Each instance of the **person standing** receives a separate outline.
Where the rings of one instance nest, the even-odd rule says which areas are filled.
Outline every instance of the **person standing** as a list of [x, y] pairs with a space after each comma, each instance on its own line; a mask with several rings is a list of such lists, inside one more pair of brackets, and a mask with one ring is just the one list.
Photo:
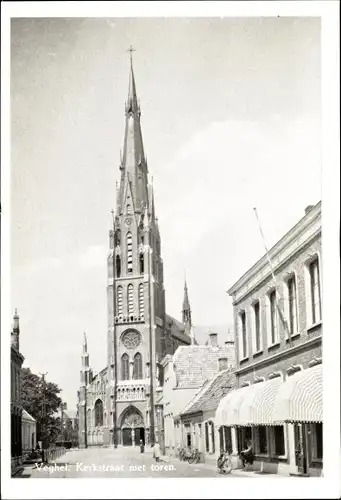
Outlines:
[[144, 453], [144, 444], [142, 439], [140, 439], [140, 444], [139, 442], [140, 449], [140, 453]]
[[156, 441], [153, 448], [153, 455], [157, 463], [158, 462], [160, 461], [161, 453], [160, 445], [159, 445], [158, 441]]

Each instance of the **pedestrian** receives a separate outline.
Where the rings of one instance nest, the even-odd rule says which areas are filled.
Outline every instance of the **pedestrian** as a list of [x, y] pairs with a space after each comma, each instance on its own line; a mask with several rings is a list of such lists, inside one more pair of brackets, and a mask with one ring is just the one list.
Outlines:
[[246, 444], [246, 448], [240, 452], [240, 457], [242, 461], [243, 467], [245, 467], [245, 464], [249, 464], [252, 465], [254, 460], [254, 457], [252, 447], [252, 441], [250, 440], [248, 440]]
[[139, 442], [140, 449], [140, 453], [144, 453], [144, 444], [142, 439], [140, 439], [140, 444]]
[[158, 442], [159, 441], [156, 441], [153, 448], [153, 455], [157, 463], [158, 462], [160, 461], [161, 453], [160, 446]]

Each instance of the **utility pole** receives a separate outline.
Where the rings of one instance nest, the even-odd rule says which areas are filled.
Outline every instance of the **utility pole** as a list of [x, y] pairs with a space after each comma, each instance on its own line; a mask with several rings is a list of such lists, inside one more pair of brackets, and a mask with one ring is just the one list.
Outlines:
[[48, 372], [46, 372], [39, 375], [43, 376], [42, 377], [42, 406], [41, 423], [41, 427], [42, 449], [42, 461], [44, 464], [45, 460], [46, 438], [46, 421], [45, 423], [46, 411], [45, 393], [46, 387], [45, 376], [46, 376]]

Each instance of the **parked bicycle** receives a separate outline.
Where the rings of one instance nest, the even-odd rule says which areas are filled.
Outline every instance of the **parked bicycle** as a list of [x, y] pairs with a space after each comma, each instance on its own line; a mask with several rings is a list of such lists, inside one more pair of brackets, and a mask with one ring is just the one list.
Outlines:
[[188, 457], [188, 461], [190, 464], [197, 463], [200, 461], [200, 453], [198, 449], [194, 449], [190, 456]]
[[217, 472], [220, 474], [228, 474], [231, 472], [232, 468], [232, 463], [230, 455], [226, 452], [225, 453], [221, 453], [217, 461]]
[[185, 449], [183, 447], [181, 450], [180, 448], [179, 456], [179, 460], [184, 461], [187, 459], [187, 454]]

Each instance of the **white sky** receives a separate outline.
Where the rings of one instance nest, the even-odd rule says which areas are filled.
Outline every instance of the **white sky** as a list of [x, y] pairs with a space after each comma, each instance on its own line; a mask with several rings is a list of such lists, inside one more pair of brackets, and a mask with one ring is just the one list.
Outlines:
[[257, 206], [268, 245], [272, 245], [304, 215], [304, 207], [321, 199], [320, 24], [318, 18], [188, 19], [88, 19], [12, 20], [11, 126], [12, 130], [11, 186], [11, 301], [20, 313], [21, 345], [26, 365], [36, 372], [48, 371], [48, 379], [58, 383], [70, 408], [75, 408], [79, 380], [80, 360], [83, 331], [87, 330], [91, 364], [96, 372], [106, 364], [106, 261], [111, 208], [116, 206], [115, 184], [119, 177], [119, 152], [123, 145], [124, 107], [128, 86], [128, 48], [131, 43], [137, 50], [134, 54], [135, 79], [142, 110], [142, 129], [150, 174], [154, 176], [156, 209], [159, 219], [164, 263], [167, 312], [179, 318], [183, 295], [183, 276], [186, 269], [193, 320], [196, 325], [229, 324], [232, 320], [232, 305], [225, 292], [264, 252], [252, 207]]

